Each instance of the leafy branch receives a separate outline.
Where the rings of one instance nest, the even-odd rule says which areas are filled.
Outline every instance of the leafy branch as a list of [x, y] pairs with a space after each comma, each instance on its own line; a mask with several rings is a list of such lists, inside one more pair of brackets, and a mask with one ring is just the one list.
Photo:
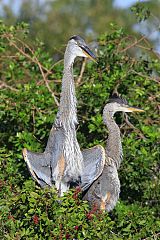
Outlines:
[[[59, 103], [54, 93], [49, 85], [47, 77], [50, 74], [52, 74], [51, 70], [50, 70], [43, 66], [43, 65], [38, 59], [33, 49], [27, 44], [17, 37], [15, 37], [11, 34], [6, 34], [5, 32], [2, 37], [8, 40], [10, 46], [12, 46], [19, 52], [28, 59], [32, 62], [38, 65], [40, 71], [44, 82], [48, 90], [51, 94], [54, 99], [55, 102], [58, 107], [59, 105]], [[23, 49], [27, 49], [32, 55], [32, 56], [25, 52]], [[21, 47], [20, 48], [16, 42], [16, 41], [20, 43], [21, 45]], [[46, 75], [45, 73], [46, 71]], [[10, 89], [12, 89], [11, 87]]]

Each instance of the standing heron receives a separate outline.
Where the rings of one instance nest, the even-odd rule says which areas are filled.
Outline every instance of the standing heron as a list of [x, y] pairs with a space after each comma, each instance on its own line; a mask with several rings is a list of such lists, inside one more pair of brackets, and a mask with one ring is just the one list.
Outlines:
[[[109, 100], [105, 106], [103, 112], [103, 122], [107, 127], [109, 132], [106, 147], [106, 161], [102, 173], [95, 181], [91, 179], [90, 180], [92, 184], [85, 194], [83, 198], [84, 200], [88, 200], [91, 204], [93, 203], [97, 204], [99, 208], [104, 210], [111, 211], [115, 206], [119, 198], [120, 188], [120, 183], [117, 170], [119, 169], [123, 156], [122, 145], [121, 143], [120, 130], [113, 117], [115, 113], [120, 111], [125, 112], [144, 112], [141, 109], [134, 107], [129, 106], [126, 100], [121, 98], [114, 94]], [[88, 184], [82, 182], [82, 190], [87, 190]], [[84, 168], [85, 170], [88, 163], [84, 162]], [[87, 175], [87, 172], [84, 172], [84, 175]]]
[[[78, 123], [77, 118], [77, 114], [75, 90], [73, 74], [73, 65], [74, 61], [77, 56], [84, 57], [88, 57], [93, 60], [95, 60], [95, 56], [88, 47], [85, 42], [80, 36], [74, 36], [69, 39], [66, 49], [64, 57], [64, 71], [62, 81], [62, 89], [59, 109], [56, 117], [55, 122], [52, 127], [45, 151], [42, 153], [35, 153], [30, 151], [26, 149], [23, 149], [23, 155], [32, 176], [42, 187], [46, 185], [52, 186], [54, 182], [57, 189], [60, 195], [67, 191], [69, 187], [71, 182], [78, 182], [82, 174], [83, 168], [83, 156], [78, 143], [76, 135], [76, 126]], [[104, 157], [100, 159], [100, 155], [104, 156], [104, 152], [102, 147], [98, 146], [92, 151], [98, 155], [98, 161], [100, 160], [104, 163]], [[88, 155], [90, 156], [90, 151], [88, 151]], [[95, 162], [97, 160], [94, 155]]]

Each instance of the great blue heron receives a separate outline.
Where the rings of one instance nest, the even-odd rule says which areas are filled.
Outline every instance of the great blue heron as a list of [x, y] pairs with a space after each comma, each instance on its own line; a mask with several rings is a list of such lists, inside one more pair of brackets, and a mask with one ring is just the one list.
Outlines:
[[[53, 124], [45, 151], [42, 153], [35, 153], [30, 151], [26, 149], [23, 149], [23, 155], [32, 176], [41, 186], [48, 185], [52, 186], [54, 181], [56, 187], [59, 191], [60, 195], [67, 191], [71, 182], [78, 181], [82, 174], [83, 164], [83, 156], [76, 138], [77, 113], [76, 104], [76, 100], [74, 83], [73, 72], [73, 65], [74, 61], [77, 56], [84, 57], [88, 57], [93, 60], [95, 60], [95, 56], [88, 47], [85, 42], [80, 36], [74, 36], [69, 39], [66, 49], [64, 57], [64, 72], [62, 82], [62, 89], [59, 109], [56, 118], [55, 123]], [[87, 157], [92, 157], [96, 164], [97, 159], [103, 163], [105, 158], [99, 156], [104, 155], [104, 151], [102, 147], [98, 146], [91, 150], [93, 151], [88, 150], [83, 154]], [[95, 170], [93, 166], [93, 175]]]
[[[119, 111], [126, 112], [135, 112], [133, 111], [142, 112], [144, 111], [140, 109], [135, 107], [129, 106], [126, 100], [121, 98], [114, 94], [107, 104], [105, 106], [103, 112], [103, 122], [107, 127], [109, 132], [106, 147], [106, 161], [101, 175], [94, 182], [91, 180], [89, 181], [93, 183], [84, 195], [83, 199], [88, 201], [92, 204], [94, 203], [98, 205], [98, 207], [104, 210], [111, 211], [115, 206], [119, 198], [120, 188], [120, 182], [118, 177], [118, 173], [117, 171], [120, 166], [121, 161], [123, 156], [121, 140], [120, 134], [120, 130], [113, 117], [115, 113]], [[85, 190], [87, 185], [82, 182], [82, 190]], [[84, 163], [84, 170], [86, 167], [87, 163]], [[86, 176], [87, 174], [85, 171], [84, 173]]]

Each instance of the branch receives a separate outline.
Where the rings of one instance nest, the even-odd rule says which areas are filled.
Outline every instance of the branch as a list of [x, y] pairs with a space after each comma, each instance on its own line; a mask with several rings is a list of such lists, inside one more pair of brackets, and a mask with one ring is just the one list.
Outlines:
[[145, 36], [142, 36], [140, 39], [135, 41], [135, 42], [128, 46], [124, 49], [120, 50], [119, 53], [122, 53], [133, 47], [139, 43], [140, 42], [144, 40], [145, 38]]
[[18, 92], [19, 92], [19, 90], [6, 84], [5, 82], [1, 81], [0, 82], [0, 89], [5, 88], [7, 88], [13, 91]]
[[37, 62], [38, 65], [42, 75], [44, 81], [46, 85], [46, 86], [54, 99], [55, 102], [58, 107], [59, 105], [59, 103], [57, 99], [54, 94], [54, 93], [50, 87], [44, 73], [41, 65], [40, 62]]
[[[37, 63], [38, 60], [37, 57], [34, 56], [34, 52], [30, 47], [30, 46], [21, 40], [19, 38], [15, 37], [16, 40], [22, 44], [25, 48], [30, 49], [28, 50], [32, 53], [33, 57], [34, 58], [31, 57], [22, 50], [22, 54], [25, 54], [23, 53], [27, 54], [25, 55], [27, 58], [27, 56], [31, 58], [29, 59], [33, 62]], [[43, 71], [44, 69], [47, 73], [51, 74], [53, 73], [41, 64]]]
[[120, 50], [121, 46], [120, 48], [122, 42], [125, 42], [126, 44], [127, 40], [132, 40], [132, 38], [135, 42], [136, 41], [136, 37], [129, 35], [130, 36], [126, 36], [122, 38], [119, 42], [117, 46], [117, 53], [123, 50]]
[[76, 82], [76, 83], [78, 86], [81, 82], [83, 75], [83, 74], [85, 70], [86, 62], [86, 57], [83, 61], [81, 68], [80, 74]]
[[[152, 47], [151, 46], [147, 47], [137, 44], [137, 47], [147, 50], [151, 52], [158, 58], [160, 58], [160, 56], [158, 52], [154, 51]], [[145, 41], [146, 43], [148, 42], [146, 41]]]
[[125, 118], [124, 119], [128, 126], [132, 129], [139, 135], [141, 139], [145, 140], [147, 138], [141, 133], [142, 132], [138, 129], [129, 121], [128, 116], [125, 112], [124, 114]]
[[[44, 75], [44, 70], [47, 71], [48, 74], [48, 71], [50, 75], [51, 72], [40, 63], [36, 56], [31, 57], [29, 54], [25, 53], [22, 49], [17, 46], [13, 40], [10, 40], [8, 36], [6, 36], [7, 39], [10, 43], [10, 45], [13, 45], [18, 51], [32, 62], [36, 63], [37, 64], [39, 68], [45, 84], [48, 89], [48, 90], [51, 94], [54, 99], [55, 102], [58, 107], [59, 105], [59, 103], [54, 94], [54, 93], [50, 87], [46, 78], [45, 73]], [[29, 50], [34, 56], [34, 53], [32, 49], [26, 44], [19, 39], [17, 38], [15, 39], [18, 41], [24, 46], [29, 49]]]
[[120, 81], [118, 81], [116, 85], [115, 83], [114, 91], [113, 89], [112, 95], [115, 94], [117, 94], [119, 96], [118, 88], [120, 84]]
[[135, 71], [135, 70], [130, 71], [142, 77], [147, 78], [156, 82], [156, 83], [160, 83], [160, 78], [159, 77], [155, 78], [154, 78], [147, 76]]
[[[141, 48], [152, 52], [156, 57], [160, 58], [160, 54], [157, 52], [153, 50], [153, 48], [150, 43], [146, 38], [146, 36], [142, 36], [139, 40], [135, 40], [135, 42], [131, 44], [124, 49], [120, 50], [117, 51], [120, 53], [122, 53], [135, 46]], [[137, 44], [141, 42], [144, 41], [148, 47], [147, 47]], [[130, 38], [128, 37], [126, 37], [120, 41], [121, 44], [122, 40], [124, 41], [125, 40]]]
[[149, 237], [141, 239], [144, 240], [150, 240], [152, 236], [153, 237], [155, 237], [152, 239], [156, 239], [154, 240], [158, 239], [159, 235], [160, 237], [160, 232], [156, 233]]
[[46, 79], [51, 72], [52, 74], [51, 70], [57, 65], [62, 62], [63, 62], [63, 59], [60, 59], [60, 60], [53, 64], [46, 74]]

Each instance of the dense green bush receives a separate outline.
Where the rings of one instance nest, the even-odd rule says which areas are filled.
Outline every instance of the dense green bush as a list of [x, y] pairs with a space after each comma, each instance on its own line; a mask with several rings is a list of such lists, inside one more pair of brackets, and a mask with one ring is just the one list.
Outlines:
[[[63, 67], [63, 61], [53, 65], [51, 57], [43, 49], [43, 44], [38, 41], [31, 46], [27, 46], [27, 26], [23, 24], [15, 27], [7, 27], [2, 22], [0, 26], [1, 78], [1, 134], [0, 138], [2, 144], [0, 164], [1, 170], [0, 176], [1, 200], [0, 210], [1, 214], [1, 226], [0, 235], [1, 239], [136, 239], [158, 239], [160, 226], [159, 213], [160, 185], [159, 173], [158, 130], [158, 85], [156, 75], [160, 74], [160, 68], [157, 56], [145, 52], [141, 49], [134, 48], [139, 53], [139, 57], [134, 57], [132, 52], [122, 51], [131, 43], [127, 41], [128, 37], [122, 29], [114, 29], [99, 38], [98, 64], [87, 62], [81, 81], [77, 84], [78, 112], [79, 123], [78, 134], [79, 143], [83, 149], [98, 144], [105, 146], [107, 131], [102, 121], [102, 110], [110, 94], [115, 90], [127, 98], [130, 104], [140, 107], [145, 110], [145, 114], [131, 114], [127, 117], [123, 114], [117, 114], [116, 119], [121, 129], [124, 153], [124, 159], [119, 172], [121, 183], [121, 191], [120, 200], [115, 209], [109, 214], [98, 211], [94, 205], [91, 209], [87, 203], [82, 201], [77, 189], [72, 190], [61, 199], [58, 199], [54, 189], [40, 189], [31, 179], [21, 154], [23, 146], [38, 152], [43, 151], [57, 111], [55, 98], [59, 100]], [[75, 82], [80, 74], [80, 62], [75, 63]]]

